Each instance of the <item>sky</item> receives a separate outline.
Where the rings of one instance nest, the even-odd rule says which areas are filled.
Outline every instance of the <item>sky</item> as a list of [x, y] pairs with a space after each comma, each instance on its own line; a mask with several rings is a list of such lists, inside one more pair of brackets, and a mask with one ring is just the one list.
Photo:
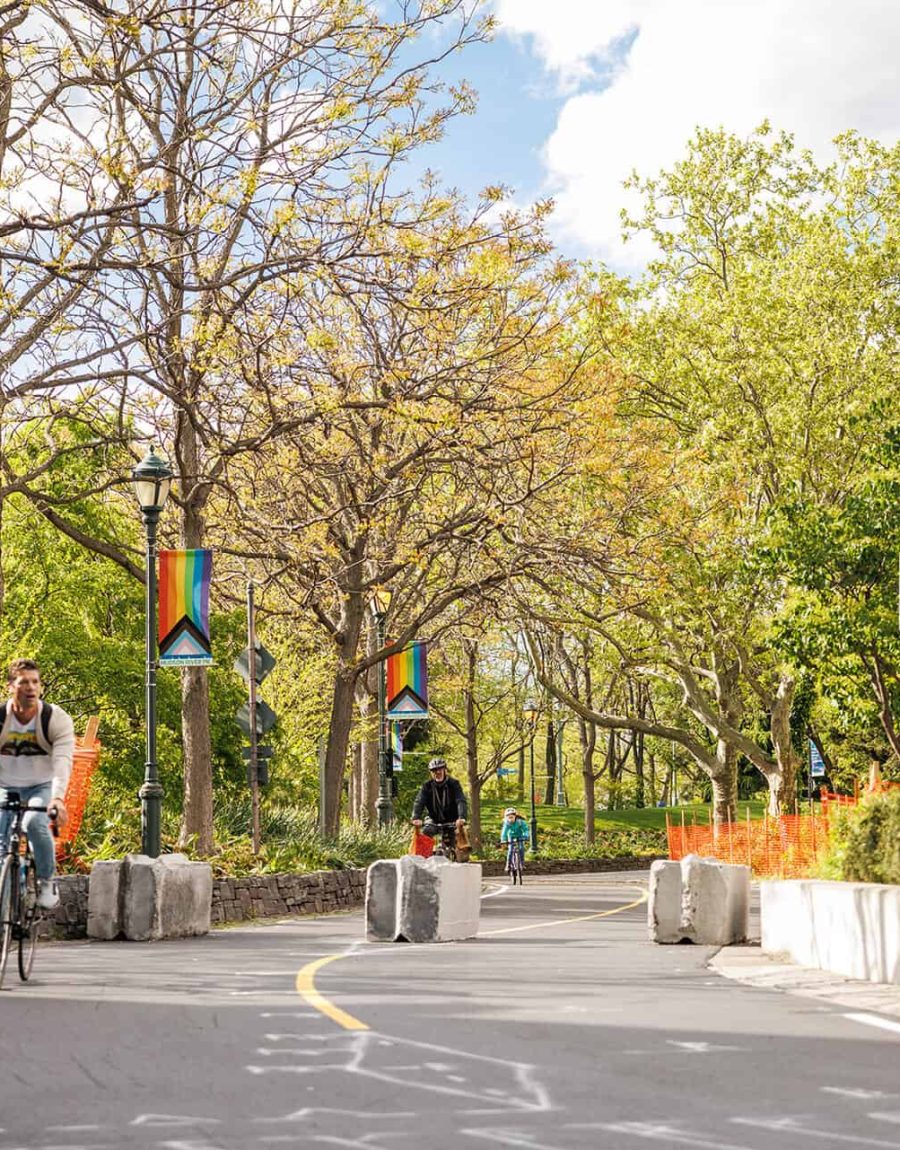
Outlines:
[[826, 160], [833, 136], [850, 128], [890, 144], [900, 135], [900, 89], [896, 63], [900, 56], [900, 2], [892, 0], [488, 0], [500, 24], [494, 41], [459, 53], [445, 73], [451, 80], [464, 76], [481, 95], [477, 114], [453, 122], [444, 141], [429, 148], [425, 161], [449, 183], [472, 195], [488, 184], [510, 185], [519, 204], [550, 195], [558, 205], [549, 230], [563, 255], [600, 260], [619, 270], [635, 270], [647, 253], [622, 243], [619, 211], [629, 203], [621, 184], [633, 169], [650, 176], [679, 159], [696, 126], [721, 127], [745, 135], [766, 119]]

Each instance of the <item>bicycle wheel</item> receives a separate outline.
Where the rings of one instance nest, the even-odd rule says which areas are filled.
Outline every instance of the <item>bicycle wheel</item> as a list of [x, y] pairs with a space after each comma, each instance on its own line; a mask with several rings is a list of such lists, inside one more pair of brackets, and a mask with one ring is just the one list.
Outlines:
[[16, 906], [15, 889], [14, 881], [17, 873], [17, 859], [10, 855], [6, 855], [0, 870], [0, 986], [2, 984], [12, 940], [13, 924]]
[[37, 907], [38, 885], [34, 860], [30, 857], [27, 861], [20, 894], [19, 909], [18, 964], [20, 979], [27, 982], [32, 970], [40, 920]]

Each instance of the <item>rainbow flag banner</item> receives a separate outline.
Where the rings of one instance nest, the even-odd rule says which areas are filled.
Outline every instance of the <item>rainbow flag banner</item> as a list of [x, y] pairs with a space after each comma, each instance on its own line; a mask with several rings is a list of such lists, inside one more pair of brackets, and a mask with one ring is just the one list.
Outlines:
[[162, 550], [159, 557], [159, 661], [161, 666], [206, 666], [213, 664], [209, 636], [209, 597], [212, 554], [210, 550]]
[[415, 642], [403, 650], [389, 657], [387, 661], [387, 718], [392, 719], [402, 719], [423, 718], [428, 716], [427, 681], [427, 647], [425, 642]]
[[403, 744], [401, 724], [398, 720], [391, 723], [391, 745], [393, 769], [396, 771], [402, 771], [403, 767]]

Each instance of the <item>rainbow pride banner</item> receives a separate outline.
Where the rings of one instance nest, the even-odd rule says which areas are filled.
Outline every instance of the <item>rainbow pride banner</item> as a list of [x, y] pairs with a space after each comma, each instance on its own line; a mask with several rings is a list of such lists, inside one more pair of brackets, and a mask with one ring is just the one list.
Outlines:
[[159, 556], [159, 661], [161, 666], [207, 666], [213, 664], [209, 636], [209, 597], [211, 574], [212, 551], [203, 549], [188, 550], [162, 550]]
[[416, 642], [387, 659], [387, 718], [392, 719], [402, 719], [423, 718], [428, 716], [427, 659], [427, 646], [425, 642]]
[[391, 724], [391, 745], [393, 769], [396, 771], [402, 771], [403, 767], [403, 743], [401, 725], [399, 721], [393, 721]]

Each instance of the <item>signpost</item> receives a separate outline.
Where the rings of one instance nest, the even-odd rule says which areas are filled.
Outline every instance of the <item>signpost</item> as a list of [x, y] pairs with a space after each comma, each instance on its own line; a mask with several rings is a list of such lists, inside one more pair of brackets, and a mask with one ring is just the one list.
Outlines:
[[[251, 788], [252, 804], [252, 840], [254, 856], [260, 852], [259, 786], [268, 784], [268, 761], [271, 757], [272, 747], [259, 745], [258, 738], [272, 729], [278, 719], [275, 713], [265, 702], [257, 699], [257, 687], [275, 666], [275, 659], [256, 639], [255, 627], [254, 584], [250, 580], [247, 591], [248, 645], [235, 661], [234, 668], [249, 685], [249, 700], [238, 709], [235, 720], [249, 737], [250, 745], [242, 750], [242, 756], [248, 760], [248, 781]], [[251, 673], [251, 652], [253, 653]]]
[[810, 807], [811, 813], [814, 809], [813, 786], [813, 780], [816, 778], [822, 778], [826, 776], [826, 768], [822, 757], [814, 741], [810, 738], [809, 743], [809, 766], [808, 787]]

